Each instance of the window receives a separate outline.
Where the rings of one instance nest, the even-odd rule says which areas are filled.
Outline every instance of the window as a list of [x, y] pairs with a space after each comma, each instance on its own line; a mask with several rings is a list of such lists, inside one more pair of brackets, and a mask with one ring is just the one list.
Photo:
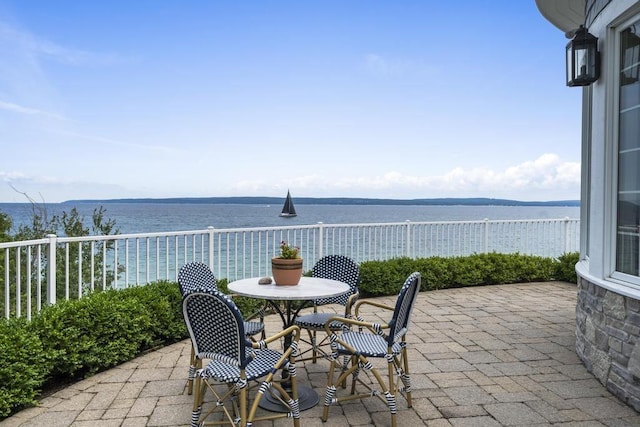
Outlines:
[[616, 271], [635, 276], [640, 276], [640, 83], [639, 79], [640, 61], [640, 19], [625, 29], [620, 33], [619, 92], [618, 150], [617, 207]]

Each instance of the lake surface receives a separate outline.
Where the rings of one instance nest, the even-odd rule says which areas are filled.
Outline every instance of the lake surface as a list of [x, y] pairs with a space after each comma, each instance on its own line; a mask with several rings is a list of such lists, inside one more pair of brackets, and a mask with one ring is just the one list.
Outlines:
[[[200, 230], [212, 226], [216, 228], [237, 228], [310, 224], [321, 222], [328, 224], [380, 223], [405, 221], [424, 222], [528, 219], [546, 219], [579, 218], [580, 207], [518, 206], [405, 206], [381, 205], [296, 205], [297, 217], [289, 218], [280, 218], [281, 205], [223, 204], [126, 203], [111, 203], [101, 204], [81, 203], [75, 204], [45, 204], [49, 216], [69, 212], [74, 206], [85, 217], [86, 225], [90, 224], [92, 211], [102, 206], [106, 209], [105, 218], [116, 220], [116, 225], [121, 234], [194, 230]], [[28, 223], [32, 215], [30, 203], [0, 203], [0, 210], [12, 217], [15, 227]]]

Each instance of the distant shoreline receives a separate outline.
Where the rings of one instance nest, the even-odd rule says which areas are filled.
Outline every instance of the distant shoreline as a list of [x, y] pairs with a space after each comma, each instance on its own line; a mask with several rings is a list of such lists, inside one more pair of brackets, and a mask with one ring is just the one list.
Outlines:
[[[505, 199], [483, 198], [444, 198], [422, 199], [386, 199], [364, 198], [322, 198], [300, 197], [293, 200], [296, 205], [392, 205], [405, 206], [409, 205], [418, 206], [547, 206], [580, 207], [580, 200], [543, 201], [521, 201]], [[116, 203], [149, 203], [174, 204], [283, 204], [285, 197], [203, 197], [197, 198], [189, 197], [187, 198], [141, 198], [69, 200], [61, 203], [66, 204], [99, 203], [103, 204]]]

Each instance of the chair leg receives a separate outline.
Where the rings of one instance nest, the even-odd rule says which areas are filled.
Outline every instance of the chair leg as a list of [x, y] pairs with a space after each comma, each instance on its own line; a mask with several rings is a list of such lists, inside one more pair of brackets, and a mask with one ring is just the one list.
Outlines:
[[199, 427], [199, 420], [202, 407], [204, 392], [205, 384], [199, 377], [195, 379], [195, 392], [192, 413], [190, 427]]
[[289, 363], [287, 367], [291, 381], [291, 389], [292, 391], [291, 396], [292, 400], [291, 405], [293, 406], [292, 411], [293, 415], [294, 427], [300, 427], [300, 421], [299, 398], [298, 388], [297, 381], [297, 374], [295, 362], [296, 358], [295, 352], [289, 357]]
[[316, 364], [317, 358], [317, 334], [315, 330], [311, 331], [313, 332], [310, 331], [312, 346], [312, 363]]
[[[393, 358], [388, 359], [388, 387], [385, 393], [385, 397], [390, 411], [391, 417], [391, 427], [396, 427], [396, 421], [397, 403], [395, 383], [395, 364]], [[375, 376], [377, 377], [380, 384], [384, 384], [381, 377], [374, 371]]]
[[188, 387], [188, 395], [192, 395], [193, 391], [193, 385], [195, 374], [196, 367], [195, 366], [195, 351], [193, 345], [191, 345], [190, 366], [189, 365], [188, 375], [188, 379], [187, 383]]
[[405, 396], [407, 403], [408, 408], [412, 408], [411, 386], [410, 377], [408, 356], [408, 352], [405, 346], [402, 351], [403, 365], [403, 370], [401, 379], [403, 383], [405, 390]]
[[327, 385], [325, 396], [323, 412], [322, 417], [322, 421], [326, 422], [328, 418], [330, 405], [331, 405], [335, 396], [336, 390], [335, 386], [333, 384], [333, 378], [335, 370], [336, 364], [336, 359], [332, 358], [328, 374]]
[[[351, 357], [351, 364], [352, 368], [356, 368], [353, 371], [351, 381], [352, 381], [351, 385], [351, 389], [350, 393], [351, 395], [355, 394], [356, 388], [357, 379], [359, 374], [358, 361], [359, 363], [358, 357], [354, 355], [352, 356]], [[345, 386], [346, 384], [346, 376], [345, 378]]]
[[[240, 402], [240, 423], [241, 427], [245, 427], [247, 424], [247, 386], [245, 386], [240, 389], [239, 398]], [[241, 377], [245, 378], [244, 371], [242, 371]]]
[[[265, 318], [268, 303], [265, 303], [259, 310], [259, 318], [260, 322], [264, 325], [264, 316]], [[266, 328], [263, 328], [261, 334], [261, 340], [265, 340], [266, 338]]]
[[[344, 357], [343, 355], [343, 360], [342, 371], [343, 373], [348, 369], [350, 360], [352, 360], [352, 357], [345, 355]], [[343, 380], [341, 383], [341, 387], [344, 389], [346, 389], [346, 375], [343, 379]]]

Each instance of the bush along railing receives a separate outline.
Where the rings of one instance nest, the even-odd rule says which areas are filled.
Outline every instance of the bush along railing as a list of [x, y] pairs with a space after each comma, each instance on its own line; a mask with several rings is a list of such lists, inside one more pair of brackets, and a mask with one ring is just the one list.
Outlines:
[[304, 260], [303, 268], [308, 271], [318, 259], [325, 255], [338, 254], [349, 256], [358, 263], [403, 258], [454, 257], [486, 253], [514, 253], [552, 257], [579, 250], [579, 220], [565, 218], [544, 220], [513, 220], [457, 222], [411, 222], [368, 224], [330, 224], [230, 229], [214, 229], [158, 233], [70, 237], [50, 235], [43, 239], [19, 242], [0, 243], [0, 313], [6, 317], [30, 317], [45, 305], [55, 304], [59, 300], [77, 299], [94, 290], [120, 289], [161, 280], [176, 281], [179, 267], [190, 261], [200, 261], [210, 266], [216, 277], [234, 280], [247, 277], [271, 275], [271, 257], [277, 253], [281, 240], [300, 248], [300, 255]]
[[[123, 362], [152, 347], [177, 341], [187, 336], [181, 312], [181, 295], [176, 282], [160, 281], [148, 285], [121, 290], [93, 291], [83, 299], [63, 301], [56, 305], [44, 307], [30, 322], [23, 318], [0, 319], [0, 419], [22, 407], [34, 404], [40, 390], [59, 381], [85, 377]], [[423, 275], [422, 290], [515, 282], [539, 281], [552, 279], [567, 280], [576, 278], [563, 276], [572, 270], [578, 257], [577, 253], [566, 254], [558, 259], [528, 255], [491, 253], [449, 258], [439, 257], [413, 259], [405, 257], [384, 261], [368, 261], [360, 264], [360, 291], [363, 296], [395, 295], [408, 272], [418, 271]], [[245, 316], [253, 312], [260, 301], [237, 297], [236, 302]], [[226, 290], [227, 281], [223, 279], [218, 282], [221, 290]]]
[[45, 307], [29, 321], [24, 318], [0, 319], [0, 419], [19, 408], [33, 404], [42, 387], [90, 375], [128, 360], [148, 349], [161, 344], [173, 342], [187, 337], [181, 310], [181, 295], [176, 283], [163, 281], [121, 291], [113, 290], [92, 293], [81, 299], [62, 301], [58, 304]]

